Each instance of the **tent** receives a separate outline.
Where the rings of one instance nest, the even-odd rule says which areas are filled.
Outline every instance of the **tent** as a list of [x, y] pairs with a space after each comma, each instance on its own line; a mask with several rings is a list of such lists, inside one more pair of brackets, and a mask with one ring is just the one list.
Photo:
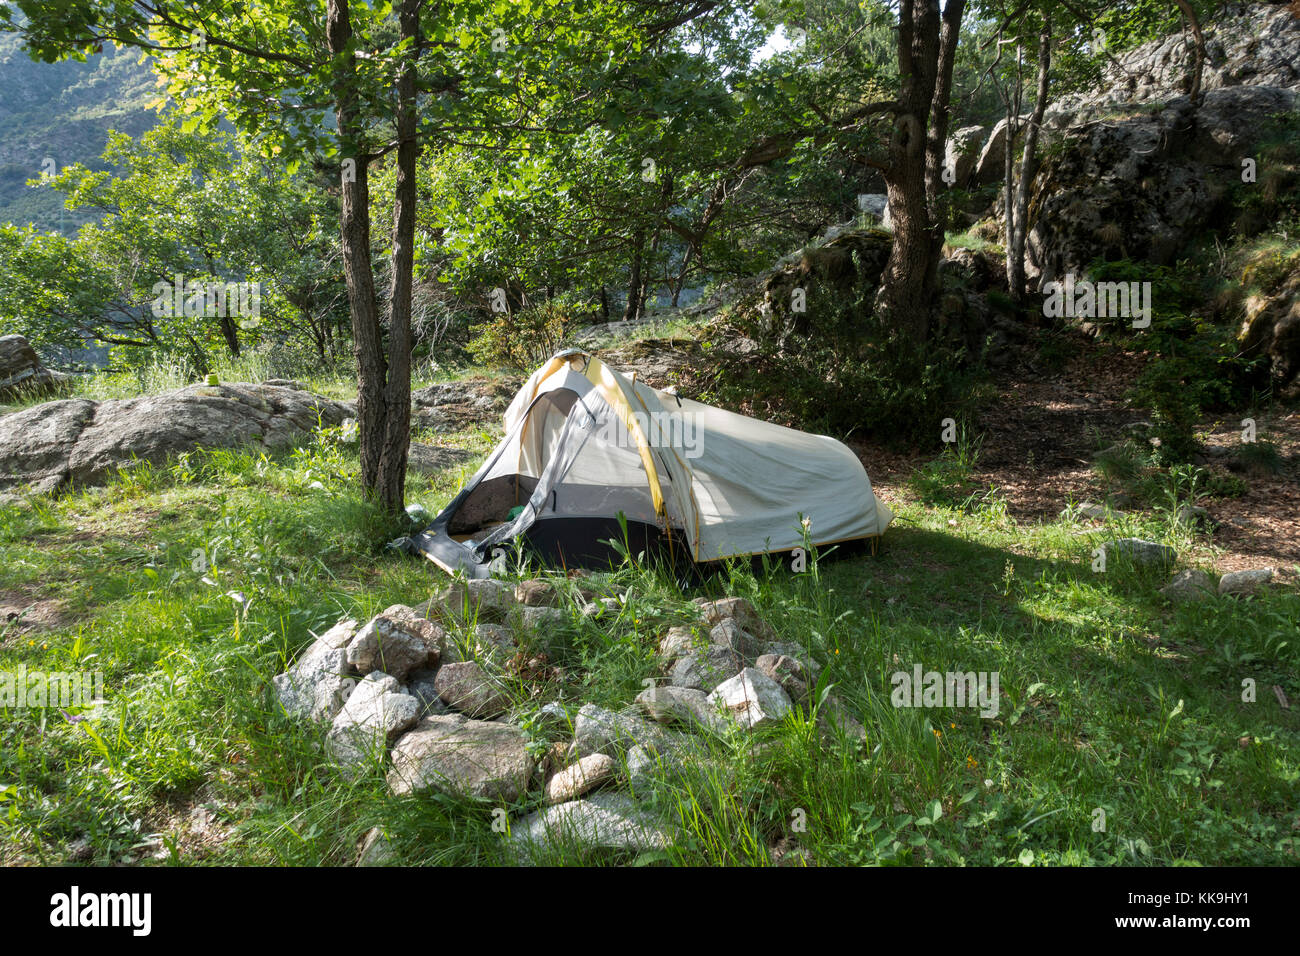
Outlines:
[[885, 531], [893, 514], [875, 495], [859, 458], [840, 442], [742, 416], [654, 389], [576, 349], [558, 353], [531, 375], [504, 414], [505, 437], [474, 476], [425, 531], [412, 538], [416, 548], [449, 572], [487, 578], [492, 560], [518, 539], [553, 566], [599, 568], [619, 560], [610, 540], [625, 542], [632, 552], [660, 551], [673, 560], [705, 564], [726, 558], [793, 551], [808, 540], [817, 545], [875, 539]]

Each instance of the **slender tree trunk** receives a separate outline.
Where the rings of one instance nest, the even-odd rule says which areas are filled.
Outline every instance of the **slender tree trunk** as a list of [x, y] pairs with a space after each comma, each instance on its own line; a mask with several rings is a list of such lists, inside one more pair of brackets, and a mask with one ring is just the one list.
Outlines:
[[398, 85], [397, 131], [399, 140], [395, 192], [391, 289], [390, 293], [388, 371], [384, 397], [386, 413], [376, 492], [387, 510], [396, 514], [404, 510], [404, 485], [409, 451], [412, 335], [411, 328], [417, 189], [416, 178], [418, 156], [416, 66], [419, 44], [419, 0], [402, 0], [399, 17], [400, 40], [411, 42]]
[[938, 270], [949, 219], [949, 202], [942, 176], [951, 111], [950, 106], [953, 75], [965, 0], [948, 0], [943, 10], [935, 91], [933, 97], [927, 141], [926, 192], [932, 226], [931, 250], [926, 281], [931, 290], [938, 287]]
[[1192, 31], [1194, 43], [1194, 60], [1192, 74], [1189, 80], [1189, 96], [1194, 109], [1199, 109], [1203, 100], [1202, 83], [1205, 55], [1205, 41], [1199, 20], [1189, 0], [1174, 0]]
[[369, 158], [364, 147], [364, 126], [357, 97], [355, 55], [348, 47], [353, 35], [348, 0], [327, 0], [327, 40], [331, 54], [339, 58], [343, 67], [338, 73], [334, 93], [339, 138], [345, 165], [341, 186], [341, 247], [358, 371], [358, 415], [362, 485], [368, 495], [380, 493], [380, 466], [385, 438], [385, 384], [387, 371], [371, 260], [368, 173]]
[[[1035, 106], [1026, 131], [1019, 180], [1015, 188], [1014, 222], [1008, 218], [1008, 283], [1011, 295], [1017, 303], [1022, 303], [1025, 295], [1025, 253], [1028, 224], [1027, 212], [1029, 192], [1037, 172], [1038, 161], [1036, 153], [1040, 131], [1047, 107], [1051, 54], [1051, 17], [1045, 19], [1040, 32], [1037, 70]], [[1007, 155], [1012, 156], [1011, 144], [1009, 140]]]
[[238, 332], [238, 326], [229, 315], [219, 317], [220, 329], [229, 351], [232, 357], [238, 358], [242, 352]]
[[639, 227], [633, 232], [633, 246], [628, 285], [627, 300], [623, 317], [623, 321], [632, 321], [640, 316], [640, 297], [643, 285], [642, 278], [642, 263], [645, 241], [645, 228]]

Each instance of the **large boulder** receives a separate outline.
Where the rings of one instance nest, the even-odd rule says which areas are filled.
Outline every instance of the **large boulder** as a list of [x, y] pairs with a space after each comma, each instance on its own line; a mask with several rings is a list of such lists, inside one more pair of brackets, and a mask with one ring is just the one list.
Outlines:
[[71, 380], [72, 376], [46, 368], [33, 348], [24, 336], [13, 334], [0, 337], [0, 400], [27, 395], [37, 395], [56, 390]]
[[397, 741], [392, 751], [393, 766], [388, 776], [389, 789], [400, 795], [432, 789], [457, 796], [516, 802], [526, 794], [536, 763], [527, 748], [528, 738], [519, 728], [503, 723], [468, 719], [460, 715], [427, 716]]
[[196, 385], [153, 396], [121, 400], [96, 401], [77, 399], [49, 402], [0, 417], [0, 489], [30, 483], [47, 492], [68, 485], [102, 484], [116, 471], [140, 461], [159, 463], [174, 455], [198, 448], [225, 448], [245, 445], [275, 451], [291, 447], [320, 425], [339, 425], [352, 411], [348, 405], [288, 387], [250, 384], [224, 384], [216, 386]]

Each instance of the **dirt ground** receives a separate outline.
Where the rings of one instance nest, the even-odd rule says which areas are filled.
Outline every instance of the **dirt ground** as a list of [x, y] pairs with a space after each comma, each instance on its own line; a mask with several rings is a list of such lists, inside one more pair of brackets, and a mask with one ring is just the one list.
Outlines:
[[[1124, 426], [1149, 417], [1127, 406], [1124, 396], [1144, 365], [1141, 356], [1085, 349], [1056, 374], [1036, 374], [1021, 369], [995, 383], [997, 395], [979, 411], [973, 432], [982, 438], [973, 479], [996, 487], [1007, 501], [1009, 513], [1019, 521], [1053, 520], [1070, 501], [1099, 500], [1103, 493], [1102, 483], [1090, 465], [1097, 447], [1122, 439]], [[1219, 572], [1271, 566], [1291, 574], [1300, 562], [1300, 414], [1291, 409], [1256, 417], [1257, 438], [1274, 442], [1287, 463], [1280, 474], [1243, 474], [1248, 490], [1239, 497], [1201, 500], [1215, 526], [1211, 540], [1218, 552], [1213, 563]], [[936, 456], [935, 450], [902, 454], [871, 444], [859, 444], [857, 450], [883, 500], [907, 497], [903, 484], [914, 469]], [[1241, 414], [1203, 420], [1199, 434], [1208, 451], [1227, 451], [1241, 442]], [[1223, 458], [1209, 454], [1203, 466], [1226, 474]]]

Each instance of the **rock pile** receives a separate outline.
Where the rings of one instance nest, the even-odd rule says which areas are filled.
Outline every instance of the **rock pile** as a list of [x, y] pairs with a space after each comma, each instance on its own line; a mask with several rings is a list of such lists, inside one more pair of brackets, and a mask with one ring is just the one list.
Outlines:
[[[364, 625], [345, 619], [317, 638], [273, 684], [279, 703], [289, 715], [329, 724], [325, 739], [328, 756], [346, 772], [388, 756], [387, 784], [395, 795], [434, 791], [507, 804], [531, 803], [539, 808], [512, 822], [508, 845], [522, 860], [534, 845], [576, 845], [646, 850], [669, 846], [674, 835], [641, 800], [657, 781], [672, 777], [705, 759], [700, 734], [741, 734], [778, 723], [796, 707], [808, 703], [821, 668], [801, 646], [784, 641], [745, 599], [697, 600], [698, 623], [670, 629], [658, 643], [662, 681], [651, 681], [629, 706], [616, 711], [587, 702], [572, 715], [558, 702], [548, 703], [529, 721], [515, 709], [509, 687], [544, 664], [544, 654], [529, 655], [575, 615], [559, 606], [560, 592], [547, 580], [529, 580], [513, 586], [491, 579], [456, 582], [419, 609], [395, 604]], [[866, 731], [837, 701], [828, 697], [818, 709], [821, 731], [828, 737], [862, 741]], [[621, 608], [623, 597], [579, 587], [580, 616], [600, 618]], [[541, 725], [562, 736], [556, 743], [537, 735]], [[365, 846], [373, 849], [379, 836], [371, 834]]]

